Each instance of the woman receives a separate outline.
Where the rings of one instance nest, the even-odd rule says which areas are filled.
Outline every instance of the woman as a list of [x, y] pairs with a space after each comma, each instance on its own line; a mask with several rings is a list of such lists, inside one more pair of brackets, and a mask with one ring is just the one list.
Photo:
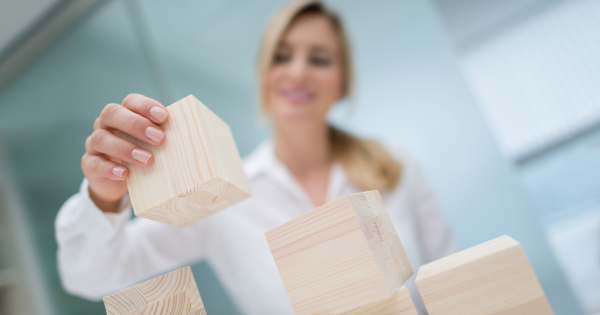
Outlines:
[[[254, 193], [253, 197], [186, 228], [182, 229], [143, 219], [130, 220], [130, 206], [125, 181], [129, 171], [114, 161], [123, 160], [143, 166], [153, 163], [151, 153], [114, 135], [119, 131], [124, 131], [149, 144], [156, 145], [164, 142], [164, 135], [157, 125], [169, 119], [163, 105], [138, 93], [127, 96], [121, 105], [108, 104], [95, 122], [93, 134], [86, 140], [86, 152], [81, 161], [85, 177], [79, 192], [63, 205], [56, 222], [61, 279], [66, 290], [80, 296], [96, 299], [155, 276], [204, 258], [208, 260], [242, 311], [248, 314], [293, 314], [292, 310], [263, 233], [314, 208], [348, 193], [379, 189], [414, 270], [420, 265], [451, 253], [456, 249], [446, 225], [423, 178], [408, 157], [400, 152], [371, 141], [360, 139], [328, 126], [326, 116], [332, 105], [352, 92], [352, 71], [349, 47], [340, 20], [319, 2], [302, 1], [289, 4], [275, 16], [267, 30], [261, 47], [259, 65], [261, 110], [271, 118], [274, 138], [262, 145], [244, 161], [244, 167]], [[414, 298], [418, 296], [412, 279], [407, 285]]]

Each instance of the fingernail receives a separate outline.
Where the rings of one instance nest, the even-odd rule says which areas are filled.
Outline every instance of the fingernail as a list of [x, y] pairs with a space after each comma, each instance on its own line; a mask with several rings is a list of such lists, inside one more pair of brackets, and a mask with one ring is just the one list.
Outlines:
[[153, 117], [159, 121], [160, 121], [164, 120], [167, 116], [167, 112], [163, 109], [159, 107], [155, 106], [151, 108], [150, 113]]
[[164, 137], [164, 133], [160, 130], [156, 128], [152, 127], [148, 127], [146, 130], [146, 136], [152, 140], [156, 142], [160, 142], [163, 138]]
[[115, 166], [117, 167], [113, 167], [112, 172], [115, 176], [120, 177], [122, 177], [123, 174], [126, 169], [125, 168], [120, 166]]
[[132, 156], [134, 159], [139, 161], [143, 163], [147, 163], [151, 156], [151, 154], [145, 151], [137, 149], [134, 149], [132, 152]]

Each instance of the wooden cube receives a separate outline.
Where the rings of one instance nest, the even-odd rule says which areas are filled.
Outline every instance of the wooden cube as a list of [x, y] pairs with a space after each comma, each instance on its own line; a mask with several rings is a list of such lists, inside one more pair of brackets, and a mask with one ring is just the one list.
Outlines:
[[165, 133], [165, 141], [157, 146], [149, 145], [127, 134], [120, 132], [119, 136], [151, 152], [154, 156], [154, 161], [150, 166], [140, 167], [130, 163], [122, 162], [131, 172], [126, 180], [135, 215], [179, 227], [184, 227], [251, 196], [251, 189], [243, 170], [241, 160], [229, 126], [192, 95], [191, 95], [165, 108], [169, 114], [167, 121], [159, 125]]
[[106, 310], [108, 315], [206, 315], [204, 307], [193, 276], [190, 267], [185, 267], [134, 286], [103, 298]]
[[534, 314], [538, 315], [553, 314], [551, 308], [522, 248], [518, 242], [505, 235], [430, 263], [421, 267], [416, 278], [416, 283], [430, 315], [441, 314], [509, 314], [513, 315], [524, 314]]
[[368, 304], [347, 312], [340, 313], [336, 313], [333, 315], [418, 315], [411, 298], [406, 288], [403, 286], [395, 292], [391, 297], [383, 299], [379, 301]]
[[396, 292], [413, 273], [412, 269], [378, 191], [368, 191], [344, 196], [306, 213], [265, 233], [272, 254], [296, 315], [311, 314], [326, 312], [334, 313], [347, 311], [389, 297]]

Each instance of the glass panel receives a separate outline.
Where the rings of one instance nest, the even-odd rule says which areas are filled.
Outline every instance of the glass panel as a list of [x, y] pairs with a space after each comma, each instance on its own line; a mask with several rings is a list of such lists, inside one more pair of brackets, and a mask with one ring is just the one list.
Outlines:
[[124, 2], [120, 1], [109, 1], [101, 4], [46, 49], [17, 76], [0, 89], [0, 135], [4, 139], [13, 174], [24, 204], [45, 286], [54, 314], [68, 315], [91, 314], [105, 314], [103, 302], [92, 302], [67, 294], [60, 285], [57, 272], [54, 221], [57, 213], [62, 204], [77, 191], [82, 179], [80, 160], [84, 150], [84, 141], [92, 131], [93, 122], [105, 105], [112, 102], [119, 103], [129, 93], [134, 91], [155, 97], [150, 74]]

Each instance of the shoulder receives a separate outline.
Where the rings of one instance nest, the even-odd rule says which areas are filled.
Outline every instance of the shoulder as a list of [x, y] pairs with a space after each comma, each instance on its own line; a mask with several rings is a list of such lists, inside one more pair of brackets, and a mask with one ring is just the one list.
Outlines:
[[393, 159], [400, 163], [403, 169], [417, 167], [417, 163], [410, 153], [406, 149], [399, 145], [395, 143], [388, 141], [379, 141], [380, 145], [386, 150], [386, 152], [390, 154]]
[[415, 158], [404, 148], [396, 143], [385, 141], [381, 141], [379, 142], [382, 146], [392, 157], [395, 160], [400, 164], [401, 170], [400, 182], [395, 190], [412, 190], [413, 186], [418, 185], [423, 180], [419, 164]]

